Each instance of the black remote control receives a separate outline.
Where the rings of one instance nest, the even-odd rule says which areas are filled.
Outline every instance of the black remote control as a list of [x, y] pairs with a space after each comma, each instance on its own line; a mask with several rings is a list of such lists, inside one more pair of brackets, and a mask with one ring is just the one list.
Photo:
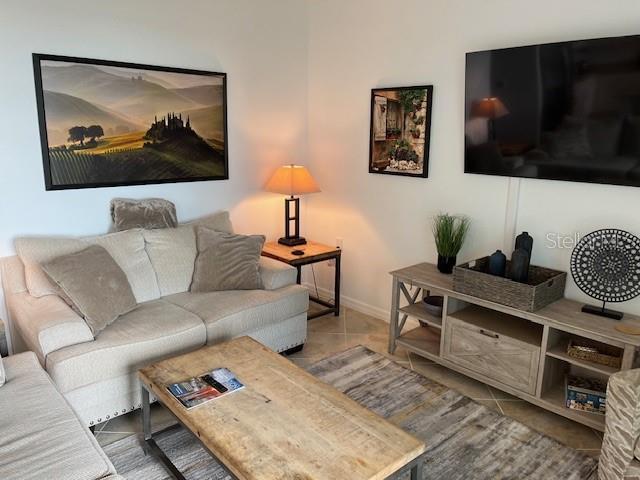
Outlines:
[[208, 374], [204, 376], [203, 375], [202, 379], [211, 386], [217, 390], [221, 393], [227, 392], [228, 388], [223, 385], [219, 382], [214, 379], [211, 375]]

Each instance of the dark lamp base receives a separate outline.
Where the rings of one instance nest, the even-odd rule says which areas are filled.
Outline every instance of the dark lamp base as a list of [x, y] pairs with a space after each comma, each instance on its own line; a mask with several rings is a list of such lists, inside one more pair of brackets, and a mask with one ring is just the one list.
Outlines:
[[280, 244], [286, 245], [288, 246], [292, 246], [303, 245], [307, 243], [305, 238], [301, 237], [299, 237], [289, 238], [283, 237], [278, 240], [279, 245]]
[[600, 316], [616, 320], [621, 320], [623, 317], [623, 312], [621, 312], [591, 305], [584, 305], [582, 308], [582, 312]]

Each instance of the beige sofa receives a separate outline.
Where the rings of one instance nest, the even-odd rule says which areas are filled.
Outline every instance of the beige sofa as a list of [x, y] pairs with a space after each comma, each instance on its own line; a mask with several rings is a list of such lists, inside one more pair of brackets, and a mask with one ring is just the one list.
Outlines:
[[[0, 259], [3, 288], [12, 331], [14, 351], [32, 350], [83, 423], [92, 426], [138, 408], [141, 401], [136, 371], [140, 367], [156, 360], [242, 335], [248, 335], [279, 353], [303, 345], [306, 339], [308, 291], [296, 283], [296, 270], [283, 263], [262, 257], [260, 268], [265, 289], [200, 293], [188, 292], [196, 251], [193, 226], [185, 225], [175, 229], [155, 230], [130, 230], [87, 239], [29, 238], [16, 240], [17, 256]], [[74, 312], [56, 293], [37, 263], [59, 255], [86, 248], [87, 242], [100, 244], [106, 248], [125, 272], [139, 305], [134, 311], [120, 317], [94, 338], [84, 319]]]
[[27, 352], [2, 359], [6, 375], [6, 383], [0, 387], [0, 431], [0, 476], [3, 480], [40, 480], [45, 479], [68, 480], [109, 480], [124, 479], [116, 474], [114, 467], [97, 443], [92, 433], [78, 420], [70, 406], [53, 384], [33, 353]]
[[616, 373], [610, 377], [607, 389], [607, 408], [605, 420], [605, 432], [599, 461], [598, 476], [599, 480], [640, 480], [640, 368]]

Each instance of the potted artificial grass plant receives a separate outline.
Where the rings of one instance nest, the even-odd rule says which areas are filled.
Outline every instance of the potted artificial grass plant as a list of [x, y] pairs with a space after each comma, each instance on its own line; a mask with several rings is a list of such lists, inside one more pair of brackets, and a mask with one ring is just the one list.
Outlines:
[[470, 225], [470, 221], [467, 217], [459, 215], [451, 215], [443, 213], [435, 216], [432, 223], [432, 228], [438, 254], [438, 268], [441, 273], [451, 274], [456, 263], [456, 259], [457, 255], [461, 249], [467, 235]]

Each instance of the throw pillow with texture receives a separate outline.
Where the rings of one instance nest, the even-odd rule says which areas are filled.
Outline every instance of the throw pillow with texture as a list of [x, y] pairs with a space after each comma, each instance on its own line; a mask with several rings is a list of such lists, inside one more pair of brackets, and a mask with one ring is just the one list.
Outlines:
[[116, 198], [111, 201], [110, 211], [115, 231], [122, 231], [137, 228], [151, 229], [174, 228], [178, 225], [175, 205], [171, 202], [167, 200], [157, 198], [143, 199], [134, 199]]
[[196, 239], [198, 255], [195, 262], [193, 280], [191, 286], [191, 292], [204, 292], [226, 290], [250, 290], [263, 288], [259, 266], [259, 261], [265, 237], [261, 235], [252, 235], [248, 236], [216, 231], [199, 225], [196, 229]]
[[56, 258], [42, 265], [44, 272], [61, 288], [85, 319], [87, 324], [95, 336], [120, 316], [133, 310], [137, 304], [130, 285], [125, 274], [104, 247], [93, 245], [83, 250]]

